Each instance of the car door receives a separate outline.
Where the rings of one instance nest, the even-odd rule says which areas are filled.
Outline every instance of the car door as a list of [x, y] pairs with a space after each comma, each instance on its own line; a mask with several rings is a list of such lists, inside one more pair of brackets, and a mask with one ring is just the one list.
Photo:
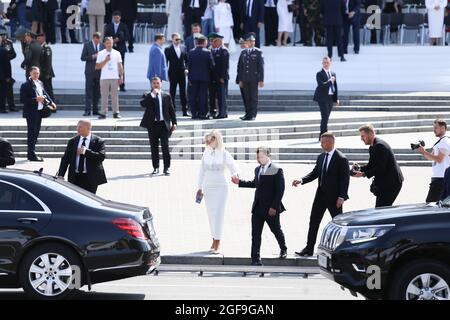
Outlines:
[[24, 188], [16, 184], [0, 179], [0, 274], [6, 274], [14, 271], [15, 260], [23, 247], [27, 242], [39, 235], [39, 231], [43, 229], [49, 222], [51, 218], [51, 211], [40, 199]]

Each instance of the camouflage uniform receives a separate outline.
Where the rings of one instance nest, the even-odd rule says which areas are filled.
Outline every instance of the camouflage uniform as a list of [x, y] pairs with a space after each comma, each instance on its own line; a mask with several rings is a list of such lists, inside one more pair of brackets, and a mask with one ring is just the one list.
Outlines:
[[52, 84], [52, 80], [55, 76], [52, 65], [52, 51], [50, 47], [46, 42], [42, 46], [40, 58], [40, 80], [43, 82], [45, 91], [49, 94], [51, 99], [54, 101], [53, 88]]
[[[15, 82], [15, 80], [11, 78], [9, 82], [7, 82], [6, 89], [6, 98], [10, 111], [16, 111], [14, 100], [13, 86]], [[0, 46], [4, 48], [6, 50], [9, 61], [10, 61], [16, 58], [16, 53], [11, 40], [7, 39], [5, 35], [3, 35], [3, 40], [0, 44]]]
[[306, 45], [312, 45], [311, 41], [313, 36], [314, 31], [314, 42], [317, 46], [321, 46], [324, 44], [325, 32], [323, 22], [320, 13], [320, 0], [303, 0], [303, 6], [305, 9], [307, 14], [306, 17], [306, 22], [307, 27], [306, 34]]

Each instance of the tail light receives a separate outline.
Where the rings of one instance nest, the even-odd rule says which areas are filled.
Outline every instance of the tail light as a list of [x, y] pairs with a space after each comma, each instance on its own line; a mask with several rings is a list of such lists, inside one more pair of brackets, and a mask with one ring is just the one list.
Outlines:
[[127, 232], [128, 234], [134, 238], [144, 240], [148, 240], [148, 238], [145, 234], [140, 224], [134, 220], [133, 219], [123, 218], [113, 219], [113, 224], [118, 228], [122, 230]]

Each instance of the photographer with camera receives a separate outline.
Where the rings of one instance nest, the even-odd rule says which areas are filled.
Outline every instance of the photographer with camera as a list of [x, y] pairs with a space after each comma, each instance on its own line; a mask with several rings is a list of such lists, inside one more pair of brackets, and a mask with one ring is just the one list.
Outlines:
[[435, 136], [439, 139], [433, 146], [431, 152], [429, 152], [424, 148], [425, 144], [421, 141], [416, 144], [411, 144], [411, 148], [424, 156], [425, 159], [433, 161], [431, 181], [428, 194], [426, 199], [426, 203], [439, 201], [442, 192], [444, 180], [444, 175], [447, 168], [450, 167], [450, 138], [446, 136], [447, 124], [445, 120], [440, 119], [436, 119], [433, 124]]

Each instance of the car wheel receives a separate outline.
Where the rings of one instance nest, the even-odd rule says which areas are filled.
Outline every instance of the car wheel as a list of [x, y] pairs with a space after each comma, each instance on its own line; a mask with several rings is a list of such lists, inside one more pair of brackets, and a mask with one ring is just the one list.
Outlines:
[[67, 298], [72, 296], [77, 292], [76, 288], [81, 287], [82, 280], [80, 276], [82, 270], [80, 260], [76, 254], [69, 248], [63, 245], [57, 244], [46, 244], [32, 249], [24, 258], [20, 267], [19, 276], [21, 285], [25, 292], [33, 298], [40, 299], [57, 300]]
[[390, 286], [390, 291], [389, 298], [395, 300], [450, 300], [450, 271], [449, 266], [437, 261], [429, 260], [418, 260], [410, 263], [404, 267], [397, 271]]

